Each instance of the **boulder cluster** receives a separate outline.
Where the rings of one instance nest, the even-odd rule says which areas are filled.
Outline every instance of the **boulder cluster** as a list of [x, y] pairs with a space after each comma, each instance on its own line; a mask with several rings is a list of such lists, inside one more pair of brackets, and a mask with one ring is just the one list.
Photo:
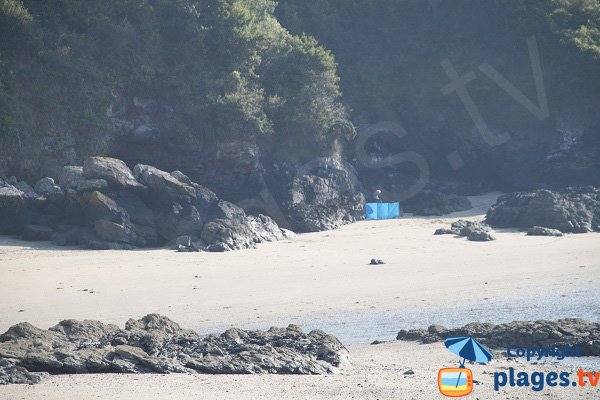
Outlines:
[[220, 199], [209, 189], [192, 181], [179, 170], [169, 173], [148, 165], [138, 164], [132, 170], [121, 160], [105, 157], [89, 157], [82, 166], [65, 166], [57, 182], [48, 177], [37, 182], [33, 188], [26, 183], [12, 178], [5, 182], [0, 180], [0, 234], [20, 235], [23, 240], [36, 241], [50, 240], [56, 245], [77, 245], [92, 249], [131, 249], [141, 247], [152, 247], [175, 243], [181, 236], [188, 236], [195, 246], [209, 251], [221, 251], [250, 248], [257, 243], [294, 237], [293, 233], [279, 227], [271, 218], [264, 215], [247, 215], [244, 210], [236, 205]]
[[437, 229], [434, 233], [434, 235], [439, 235], [450, 234], [459, 237], [465, 237], [470, 241], [491, 241], [496, 239], [491, 233], [491, 228], [487, 224], [479, 222], [463, 220], [461, 219], [451, 224], [451, 228], [443, 228]]
[[348, 351], [335, 337], [318, 330], [305, 334], [299, 327], [291, 325], [286, 328], [271, 328], [267, 331], [248, 331], [237, 329], [230, 329], [220, 335], [199, 336], [196, 332], [184, 329], [166, 317], [151, 313], [139, 320], [130, 319], [123, 330], [117, 326], [89, 320], [82, 321], [66, 320], [47, 330], [37, 328], [28, 323], [21, 323], [13, 326], [0, 336], [0, 383], [36, 383], [44, 376], [37, 373], [62, 374], [113, 373], [193, 373], [216, 374], [322, 374], [335, 373], [350, 363]]
[[594, 323], [579, 319], [562, 319], [555, 321], [540, 320], [536, 321], [518, 321], [496, 325], [489, 323], [471, 323], [459, 328], [448, 329], [439, 325], [432, 325], [427, 329], [401, 330], [397, 336], [397, 340], [420, 341], [424, 343], [432, 343], [452, 337], [462, 337], [469, 336], [492, 348], [500, 349], [515, 345], [522, 347], [537, 348], [571, 346], [580, 346], [582, 356], [600, 356], [600, 323]]
[[501, 196], [487, 213], [486, 222], [493, 227], [502, 228], [516, 228], [527, 229], [539, 227], [530, 231], [529, 235], [542, 234], [551, 234], [538, 228], [545, 228], [554, 229], [564, 233], [582, 233], [596, 231], [600, 231], [600, 188], [589, 186], [584, 187], [573, 187], [560, 191], [555, 191], [544, 189], [528, 192], [519, 192]]

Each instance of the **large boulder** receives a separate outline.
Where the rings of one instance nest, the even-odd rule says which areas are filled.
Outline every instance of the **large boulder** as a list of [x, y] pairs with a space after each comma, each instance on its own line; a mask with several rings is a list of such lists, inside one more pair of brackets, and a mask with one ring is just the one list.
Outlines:
[[169, 173], [149, 165], [137, 164], [134, 168], [134, 173], [137, 179], [148, 187], [154, 195], [158, 196], [168, 202], [172, 200], [189, 203], [196, 199], [196, 190], [190, 185], [180, 181]]
[[581, 233], [593, 231], [600, 231], [600, 189], [593, 187], [578, 187], [576, 188], [568, 188], [562, 191], [540, 190], [529, 192], [519, 192], [501, 196], [487, 213], [487, 223], [495, 227], [506, 228], [510, 227], [528, 229], [537, 226], [560, 230], [565, 233]]
[[26, 196], [24, 192], [10, 185], [0, 187], [0, 234], [16, 234], [20, 233], [27, 219], [27, 213]]
[[354, 170], [349, 164], [341, 162], [328, 158], [318, 160], [311, 165], [298, 171], [293, 179], [287, 196], [289, 200], [285, 202], [285, 206], [291, 229], [296, 232], [312, 232], [333, 229], [345, 224], [364, 219], [364, 208], [365, 200], [363, 195], [359, 190], [359, 183]]
[[156, 246], [158, 241], [153, 212], [136, 196], [129, 193], [116, 194], [114, 199], [98, 191], [94, 191], [87, 195], [85, 204], [86, 224], [90, 227], [81, 238], [81, 244], [85, 247], [103, 249]]
[[293, 238], [295, 235], [291, 232], [287, 230], [279, 228], [277, 224], [269, 217], [262, 215], [254, 215], [233, 219], [216, 219], [205, 224], [200, 237], [205, 244], [208, 251], [216, 252], [254, 248], [257, 243]]
[[[139, 320], [128, 320], [124, 329], [96, 321], [65, 320], [48, 330], [41, 330], [27, 323], [16, 324], [0, 337], [0, 383], [34, 383], [35, 379], [26, 377], [26, 373], [36, 371], [55, 374], [92, 373], [194, 373], [239, 374], [274, 373], [289, 374], [319, 374], [336, 373], [350, 363], [348, 351], [335, 337], [318, 330], [305, 334], [298, 326], [291, 325], [286, 328], [272, 328], [267, 331], [247, 331], [239, 329], [230, 329], [222, 334], [202, 337], [193, 331], [184, 329], [174, 322], [160, 315], [150, 314]], [[15, 372], [14, 368], [18, 368], [19, 378], [11, 379]], [[7, 374], [3, 368], [11, 368]], [[10, 363], [2, 359], [11, 359]]]
[[106, 157], [90, 157], [85, 160], [83, 167], [83, 175], [85, 179], [104, 179], [110, 184], [117, 187], [128, 189], [139, 190], [143, 188], [143, 185], [137, 182], [132, 172], [123, 161], [117, 159]]
[[77, 189], [78, 187], [85, 179], [83, 175], [83, 166], [64, 166], [60, 174], [59, 179], [59, 183], [60, 187], [64, 190], [71, 189]]

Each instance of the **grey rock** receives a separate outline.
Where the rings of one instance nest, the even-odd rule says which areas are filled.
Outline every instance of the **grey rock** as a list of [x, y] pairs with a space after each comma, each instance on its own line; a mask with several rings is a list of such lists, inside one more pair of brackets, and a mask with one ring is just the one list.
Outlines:
[[539, 226], [558, 230], [564, 233], [581, 233], [595, 231], [600, 231], [600, 188], [588, 186], [568, 188], [562, 191], [540, 190], [529, 192], [519, 192], [501, 196], [487, 213], [486, 222], [492, 226], [506, 228], [510, 227], [528, 229], [535, 226]]
[[241, 220], [245, 218], [246, 214], [244, 210], [240, 207], [232, 203], [223, 200], [219, 200], [210, 207], [207, 218], [209, 221], [218, 219], [235, 220]]
[[[16, 324], [0, 337], [0, 383], [4, 376], [1, 368], [21, 368], [18, 372], [41, 371], [53, 374], [92, 373], [185, 373], [244, 374], [267, 373], [296, 374], [325, 374], [338, 372], [350, 363], [348, 351], [336, 338], [318, 330], [305, 334], [296, 326], [291, 325], [287, 328], [272, 328], [267, 331], [246, 331], [238, 329], [231, 329], [218, 336], [201, 337], [196, 332], [184, 329], [169, 319], [152, 313], [139, 320], [128, 320], [124, 329], [94, 321], [65, 320], [48, 330], [41, 330], [27, 323]], [[12, 359], [11, 364], [1, 359]], [[15, 383], [8, 378], [5, 383]]]
[[50, 227], [44, 226], [34, 225], [28, 224], [25, 225], [21, 236], [23, 241], [47, 241], [51, 240], [54, 232]]
[[108, 182], [104, 179], [83, 179], [77, 184], [76, 189], [78, 192], [101, 191], [108, 189]]
[[475, 230], [477, 231], [471, 231], [467, 237], [468, 240], [471, 241], [483, 242], [496, 240], [494, 236], [490, 233], [485, 231], [479, 230]]
[[57, 185], [55, 183], [54, 178], [46, 177], [41, 179], [34, 185], [34, 189], [37, 194], [44, 196], [48, 196], [54, 193], [61, 193], [62, 189]]
[[217, 252], [254, 248], [257, 243], [286, 239], [291, 239], [296, 236], [289, 231], [279, 228], [275, 222], [269, 217], [261, 215], [240, 218], [226, 219], [218, 219], [208, 222], [204, 227], [201, 234], [201, 239], [206, 245], [208, 251]]
[[139, 190], [143, 189], [143, 185], [136, 180], [132, 172], [123, 161], [117, 159], [106, 157], [90, 157], [84, 162], [83, 169], [83, 176], [87, 179], [105, 179], [109, 184], [126, 189]]
[[369, 264], [372, 265], [382, 265], [386, 263], [383, 260], [379, 259], [371, 259]]
[[25, 193], [26, 197], [29, 199], [33, 199], [38, 197], [38, 195], [35, 191], [27, 182], [23, 181], [18, 181], [20, 182], [16, 182], [13, 186], [18, 189]]
[[311, 165], [304, 166], [297, 171], [284, 198], [284, 208], [291, 229], [296, 232], [313, 232], [333, 229], [355, 221], [364, 219], [364, 210], [365, 198], [360, 191], [360, 187], [355, 170], [351, 165], [328, 158], [315, 160]]
[[192, 186], [182, 182], [167, 172], [161, 170], [152, 166], [141, 164], [137, 164], [134, 168], [134, 173], [137, 179], [148, 187], [156, 195], [167, 201], [192, 202], [189, 200], [196, 198], [196, 191]]
[[461, 219], [451, 224], [450, 229], [445, 228], [441, 228], [435, 231], [434, 235], [453, 234], [462, 237], [466, 237], [470, 241], [491, 241], [496, 239], [491, 233], [491, 229], [487, 224], [480, 222], [464, 220]]
[[171, 172], [171, 176], [178, 180], [182, 183], [192, 186], [193, 184], [189, 177], [180, 171], [178, 170]]
[[36, 384], [40, 382], [50, 374], [44, 373], [29, 372], [25, 368], [14, 365], [11, 361], [0, 358], [0, 385], [15, 384]]
[[527, 234], [529, 236], [550, 236], [559, 237], [563, 236], [563, 233], [556, 229], [547, 228], [545, 227], [535, 226], [533, 227], [528, 229]]
[[24, 192], [10, 185], [8, 186], [0, 187], [0, 234], [16, 234], [20, 233], [26, 221], [27, 214], [26, 205], [26, 196]]
[[192, 237], [188, 235], [183, 235], [185, 236], [181, 236], [175, 239], [175, 243], [176, 247], [180, 246], [187, 247], [191, 246], [192, 242]]
[[156, 228], [159, 235], [166, 241], [172, 241], [178, 237], [186, 235], [195, 236], [199, 236], [204, 226], [204, 222], [197, 208], [192, 204], [173, 202], [169, 205], [165, 205], [156, 211]]
[[71, 189], [77, 189], [81, 182], [85, 180], [83, 173], [83, 166], [64, 166], [60, 174], [59, 179], [59, 183], [60, 187], [64, 190]]

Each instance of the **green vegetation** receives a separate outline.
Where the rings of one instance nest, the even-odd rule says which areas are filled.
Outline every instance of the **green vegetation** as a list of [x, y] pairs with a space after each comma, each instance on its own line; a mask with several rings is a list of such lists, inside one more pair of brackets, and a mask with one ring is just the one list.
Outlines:
[[174, 110], [181, 122], [171, 134], [174, 139], [196, 135], [199, 141], [232, 138], [256, 138], [272, 143], [289, 142], [290, 157], [299, 156], [306, 148], [302, 144], [310, 144], [310, 151], [326, 152], [331, 142], [330, 135], [346, 122], [345, 110], [338, 101], [339, 91], [333, 55], [308, 37], [295, 37], [282, 28], [273, 15], [276, 4], [270, 0], [0, 0], [0, 156], [5, 162], [22, 164], [38, 156], [45, 137], [73, 137], [79, 154], [100, 150], [107, 125], [106, 110], [121, 95], [156, 100]]

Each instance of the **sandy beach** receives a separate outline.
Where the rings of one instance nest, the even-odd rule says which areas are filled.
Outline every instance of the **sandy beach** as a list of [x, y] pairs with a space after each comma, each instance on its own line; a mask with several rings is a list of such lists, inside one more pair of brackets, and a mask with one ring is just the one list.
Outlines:
[[[374, 346], [367, 345], [372, 338], [392, 340], [399, 329], [428, 326], [433, 323], [463, 324], [470, 322], [572, 317], [600, 320], [597, 309], [600, 262], [600, 236], [596, 233], [548, 237], [528, 237], [518, 231], [497, 231], [495, 242], [478, 243], [447, 236], [433, 236], [434, 231], [461, 217], [479, 221], [498, 195], [494, 193], [471, 198], [475, 209], [439, 218], [407, 217], [397, 220], [356, 223], [334, 231], [300, 235], [297, 239], [259, 245], [258, 249], [225, 253], [179, 253], [166, 249], [130, 251], [88, 251], [22, 242], [5, 237], [0, 238], [0, 332], [23, 320], [45, 329], [64, 319], [94, 319], [121, 325], [128, 319], [151, 313], [162, 313], [185, 327], [204, 333], [220, 332], [228, 327], [257, 328], [296, 323], [307, 329], [318, 327], [338, 336], [347, 344], [355, 363], [341, 375], [312, 377], [274, 376], [59, 376], [33, 387], [16, 386], [0, 387], [0, 399], [57, 399], [108, 398], [114, 399], [205, 398], [374, 398], [430, 399], [438, 396], [435, 381], [438, 368], [455, 366], [456, 362], [440, 343], [426, 346], [397, 342]], [[475, 366], [478, 398], [535, 398], [531, 390], [492, 391], [491, 376], [482, 373], [508, 365], [504, 359], [492, 367]], [[543, 393], [552, 398], [590, 398], [590, 392], [580, 388], [570, 391], [555, 389]], [[368, 265], [371, 258], [383, 259], [386, 264], [377, 266]], [[402, 375], [407, 369], [414, 369], [415, 375]], [[523, 365], [524, 369], [548, 367]]]

